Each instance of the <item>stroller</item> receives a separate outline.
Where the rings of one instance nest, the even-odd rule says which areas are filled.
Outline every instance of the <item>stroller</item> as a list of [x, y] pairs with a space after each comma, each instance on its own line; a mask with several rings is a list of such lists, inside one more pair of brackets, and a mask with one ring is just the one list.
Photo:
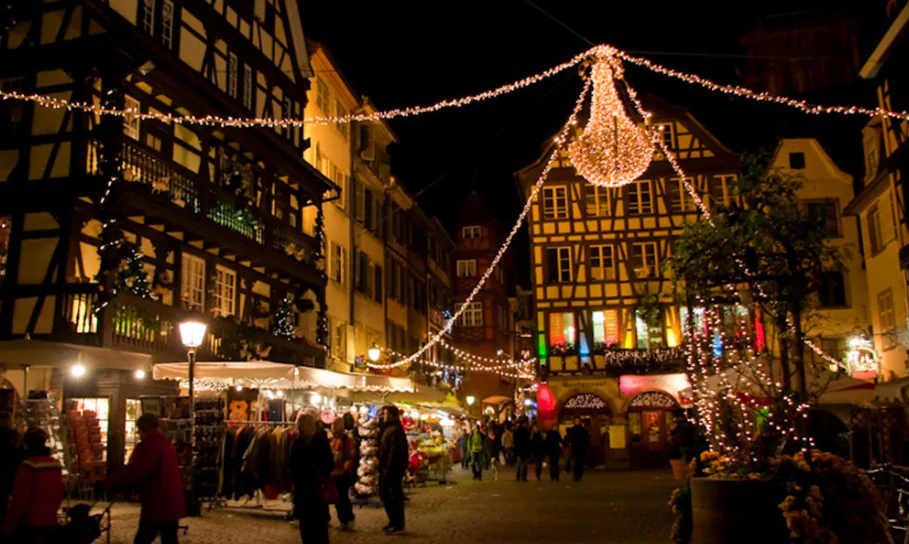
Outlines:
[[92, 544], [106, 532], [106, 540], [108, 544], [111, 538], [110, 529], [111, 525], [110, 516], [110, 510], [113, 502], [109, 503], [101, 513], [92, 515], [91, 511], [97, 503], [90, 504], [79, 504], [64, 510], [68, 522], [61, 527], [59, 534], [61, 538], [60, 542], [64, 542], [76, 544]]

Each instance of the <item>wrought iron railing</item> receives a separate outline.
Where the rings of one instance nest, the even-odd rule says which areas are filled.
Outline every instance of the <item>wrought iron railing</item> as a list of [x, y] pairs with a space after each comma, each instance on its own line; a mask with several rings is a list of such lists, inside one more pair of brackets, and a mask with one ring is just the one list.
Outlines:
[[149, 187], [153, 193], [167, 195], [171, 201], [180, 206], [195, 213], [200, 211], [200, 204], [199, 191], [193, 181], [162, 160], [132, 144], [127, 143], [123, 147], [121, 155], [121, 171], [126, 181], [141, 183]]

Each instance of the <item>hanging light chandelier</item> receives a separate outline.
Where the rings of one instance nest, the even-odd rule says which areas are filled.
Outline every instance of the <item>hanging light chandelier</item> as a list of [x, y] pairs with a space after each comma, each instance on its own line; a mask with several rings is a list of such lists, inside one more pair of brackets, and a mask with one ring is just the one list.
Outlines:
[[645, 172], [652, 160], [654, 151], [652, 134], [648, 127], [638, 125], [627, 114], [614, 82], [623, 78], [622, 62], [615, 56], [615, 50], [605, 47], [596, 57], [591, 69], [593, 89], [588, 123], [578, 138], [568, 146], [568, 154], [578, 173], [595, 186], [618, 187], [631, 183]]

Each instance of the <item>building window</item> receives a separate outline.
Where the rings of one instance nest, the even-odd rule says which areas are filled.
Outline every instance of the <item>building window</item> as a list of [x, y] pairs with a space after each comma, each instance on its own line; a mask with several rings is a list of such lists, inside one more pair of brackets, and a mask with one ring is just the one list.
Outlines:
[[162, 6], [162, 21], [161, 36], [162, 44], [169, 49], [171, 49], [173, 45], [173, 36], [174, 14], [175, 7], [172, 0], [164, 0]]
[[549, 340], [551, 346], [576, 346], [576, 337], [577, 331], [575, 323], [575, 315], [570, 312], [562, 313], [549, 313]]
[[366, 189], [364, 183], [355, 180], [355, 218], [357, 221], [364, 222], [366, 217]]
[[249, 110], [254, 110], [254, 102], [253, 83], [254, 77], [252, 68], [248, 65], [244, 65], [243, 74], [243, 92], [242, 101], [245, 108]]
[[696, 205], [694, 200], [688, 192], [685, 183], [694, 184], [694, 178], [672, 178], [667, 181], [670, 198], [669, 208], [671, 213], [677, 213], [692, 212], [696, 211]]
[[467, 239], [477, 239], [481, 238], [481, 226], [466, 226], [462, 228], [462, 238]]
[[337, 196], [333, 201], [336, 207], [343, 211], [346, 209], [345, 202], [350, 180], [350, 175], [343, 173], [335, 167], [334, 167], [332, 171], [338, 175], [332, 177], [333, 181], [338, 185]]
[[627, 199], [628, 205], [628, 213], [632, 215], [640, 215], [653, 213], [652, 189], [651, 181], [647, 180], [640, 180], [628, 185]]
[[708, 182], [708, 190], [711, 203], [717, 205], [729, 205], [733, 196], [733, 185], [737, 177], [734, 175], [721, 175], [710, 178]]
[[237, 55], [234, 53], [230, 53], [229, 57], [228, 72], [228, 82], [227, 80], [228, 93], [231, 97], [236, 98], [238, 97], [238, 81], [239, 63]]
[[867, 227], [872, 255], [879, 253], [893, 238], [893, 232], [892, 215], [888, 198], [883, 198], [869, 208], [867, 215]]
[[474, 258], [470, 260], [458, 260], [456, 264], [457, 270], [457, 277], [473, 277], [477, 275], [477, 262]]
[[[335, 129], [348, 140], [350, 136], [350, 123], [342, 121], [336, 120], [334, 124]], [[334, 105], [334, 115], [336, 119], [340, 119], [345, 117], [348, 115], [348, 111], [343, 105], [340, 100], [335, 100]]]
[[838, 219], [837, 200], [833, 199], [824, 200], [808, 201], [805, 203], [807, 214], [821, 225], [827, 237], [832, 238], [836, 238], [840, 236], [839, 220]]
[[567, 188], [563, 186], [558, 187], [543, 187], [543, 219], [560, 219], [568, 217], [568, 211]]
[[613, 280], [616, 278], [613, 251], [613, 246], [609, 245], [596, 245], [590, 247], [590, 279], [602, 281], [607, 280]]
[[667, 123], [663, 124], [659, 124], [655, 127], [661, 138], [662, 142], [667, 149], [672, 150], [676, 148], [674, 127], [673, 123]]
[[893, 303], [892, 289], [889, 288], [878, 294], [877, 298], [878, 306], [878, 310], [881, 332], [886, 333], [895, 330], [896, 324]]
[[335, 281], [343, 285], [345, 282], [346, 248], [335, 242], [331, 242], [331, 248], [329, 270], [330, 278]]
[[332, 355], [337, 359], [345, 362], [347, 358], [346, 353], [346, 324], [342, 323], [336, 323], [335, 321], [333, 330], [332, 347]]
[[217, 264], [216, 269], [216, 287], [213, 298], [212, 304], [213, 308], [218, 315], [223, 316], [231, 316], [235, 314], [236, 284], [236, 272], [235, 272]]
[[[679, 311], [680, 313], [680, 323], [683, 336], [685, 336], [696, 331], [705, 331], [705, 321], [706, 317], [704, 308], [700, 308], [698, 307], [690, 309], [687, 307], [681, 307]], [[689, 317], [691, 321], [689, 325]], [[690, 324], [692, 328], [688, 328]]]
[[844, 274], [841, 270], [830, 270], [822, 273], [820, 285], [818, 289], [819, 305], [824, 308], [835, 307], [843, 307], [847, 306], [846, 290]]
[[655, 323], [649, 323], [640, 315], [640, 311], [636, 309], [635, 316], [635, 322], [637, 345], [637, 349], [651, 349], [663, 346], [663, 331], [661, 322], [658, 318]]
[[154, 35], [154, 25], [156, 6], [156, 0], [142, 0], [142, 27], [145, 32], [150, 35]]
[[559, 247], [557, 248], [547, 248], [547, 283], [564, 283], [571, 282], [572, 278], [571, 259], [571, 247]]
[[316, 82], [317, 104], [318, 108], [322, 111], [323, 115], [330, 116], [332, 112], [330, 108], [331, 103], [330, 91], [327, 85], [323, 79], [317, 78]]
[[647, 242], [643, 243], [634, 243], [631, 245], [632, 253], [632, 262], [635, 276], [638, 278], [652, 278], [658, 276], [658, 269], [657, 246], [655, 242]]
[[140, 117], [136, 114], [141, 113], [141, 105], [138, 100], [128, 95], [124, 95], [124, 109], [129, 110], [136, 113], [129, 113], [124, 116], [124, 134], [133, 139], [138, 141], [140, 137]]
[[586, 185], [585, 190], [585, 209], [587, 217], [605, 217], [610, 215], [609, 189], [605, 187], [590, 185]]
[[204, 309], [204, 299], [206, 279], [205, 272], [205, 262], [203, 259], [190, 254], [184, 253], [181, 260], [181, 288], [182, 294], [181, 298], [185, 309], [202, 312]]
[[789, 163], [790, 169], [797, 170], [805, 169], [806, 165], [805, 154], [802, 152], [790, 152], [789, 155]]
[[365, 252], [359, 251], [357, 253], [355, 278], [356, 276], [356, 287], [357, 291], [367, 296], [371, 296], [370, 285], [371, 279], [371, 264], [368, 256]]
[[474, 327], [483, 326], [483, 302], [472, 302], [464, 307], [464, 309], [457, 321], [457, 325], [463, 327]]
[[374, 281], [374, 288], [373, 295], [375, 302], [381, 304], [383, 300], [383, 292], [382, 288], [383, 282], [382, 280], [383, 276], [383, 269], [379, 264], [375, 264], [373, 269]]
[[593, 327], [594, 344], [601, 344], [607, 346], [615, 345], [619, 343], [619, 319], [617, 310], [604, 310], [602, 311], [593, 311], [591, 320]]

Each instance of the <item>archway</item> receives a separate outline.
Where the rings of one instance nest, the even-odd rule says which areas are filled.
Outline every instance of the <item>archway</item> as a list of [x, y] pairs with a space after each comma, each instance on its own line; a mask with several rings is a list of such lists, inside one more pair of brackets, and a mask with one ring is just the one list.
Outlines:
[[671, 395], [660, 391], [648, 391], [639, 394], [632, 399], [628, 408], [628, 426], [629, 446], [632, 464], [639, 465], [659, 465], [667, 462], [670, 444], [670, 435], [676, 411], [680, 409], [679, 405]]
[[576, 418], [581, 418], [587, 425], [590, 435], [590, 445], [588, 463], [594, 466], [600, 464], [604, 461], [609, 450], [608, 436], [609, 426], [612, 420], [612, 412], [606, 400], [595, 393], [579, 393], [565, 400], [559, 412], [559, 423], [563, 436], [568, 427], [572, 426]]

